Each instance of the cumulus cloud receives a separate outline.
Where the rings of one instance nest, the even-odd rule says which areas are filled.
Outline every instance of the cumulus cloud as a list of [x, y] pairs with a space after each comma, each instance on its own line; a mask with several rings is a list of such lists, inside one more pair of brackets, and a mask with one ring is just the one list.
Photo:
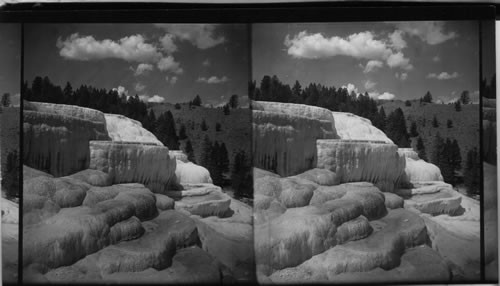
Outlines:
[[174, 52], [177, 51], [177, 46], [174, 42], [174, 38], [175, 36], [171, 34], [165, 34], [164, 36], [160, 38], [160, 42], [163, 50], [164, 51], [169, 54]]
[[404, 33], [403, 31], [399, 30], [395, 30], [394, 32], [389, 35], [390, 45], [396, 49], [399, 50], [401, 50], [407, 47], [407, 43], [406, 42], [402, 37], [402, 36]]
[[183, 69], [181, 68], [179, 63], [175, 61], [175, 60], [172, 56], [168, 56], [160, 59], [160, 60], [157, 64], [158, 69], [161, 71], [171, 72], [175, 74], [181, 74], [183, 73]]
[[404, 81], [408, 78], [408, 74], [406, 72], [398, 73], [399, 72], [395, 73], [395, 76], [396, 78], [401, 80]]
[[178, 81], [178, 77], [177, 76], [173, 76], [171, 77], [167, 76], [166, 75], [165, 80], [168, 82], [173, 85]]
[[140, 83], [136, 83], [135, 87], [134, 88], [136, 92], [142, 92], [146, 87], [146, 86]]
[[165, 101], [166, 100], [162, 97], [158, 95], [151, 96], [145, 95], [141, 95], [140, 94], [139, 99], [144, 102], [157, 103], [161, 103]]
[[329, 38], [324, 36], [320, 33], [311, 34], [306, 31], [303, 31], [292, 37], [288, 34], [285, 38], [284, 44], [287, 48], [288, 54], [295, 58], [316, 59], [338, 56], [349, 56], [358, 59], [376, 60], [380, 62], [384, 61], [391, 67], [398, 67], [406, 69], [411, 69], [412, 67], [409, 63], [409, 59], [404, 57], [403, 53], [399, 51], [403, 44], [398, 38], [398, 34], [393, 34], [394, 42], [376, 39], [373, 33], [368, 31], [352, 34], [345, 38], [334, 36]]
[[153, 70], [153, 65], [151, 64], [142, 63], [137, 66], [137, 67], [134, 71], [134, 75], [136, 76], [141, 75]]
[[419, 37], [423, 41], [430, 45], [434, 45], [439, 44], [451, 39], [458, 37], [458, 34], [452, 31], [446, 33], [444, 30], [444, 22], [436, 21], [412, 21], [410, 22], [402, 22], [396, 23], [396, 27], [400, 30], [413, 36]]
[[439, 74], [433, 73], [429, 73], [427, 76], [427, 78], [432, 78], [440, 80], [446, 80], [453, 79], [459, 77], [459, 74], [456, 72], [452, 72], [454, 73], [450, 74], [447, 72], [442, 72]]
[[381, 100], [391, 100], [395, 98], [395, 95], [391, 93], [387, 92], [382, 93], [382, 94], [376, 91], [374, 92], [370, 92], [369, 95], [371, 98]]
[[439, 56], [434, 56], [436, 57], [433, 57], [432, 61], [435, 62], [439, 62], [441, 60]]
[[67, 59], [78, 60], [82, 61], [99, 60], [111, 58], [121, 59], [130, 62], [138, 62], [147, 63], [157, 61], [161, 56], [161, 54], [154, 45], [145, 42], [145, 40], [143, 36], [139, 34], [121, 38], [117, 42], [110, 39], [97, 40], [92, 36], [81, 36], [77, 33], [75, 33], [63, 40], [58, 38], [56, 45], [59, 50], [59, 55]]
[[229, 79], [225, 76], [220, 77], [212, 76], [208, 78], [204, 77], [199, 77], [197, 80], [197, 82], [200, 82], [210, 84], [218, 84], [223, 83], [228, 81]]
[[112, 90], [117, 92], [118, 94], [118, 95], [122, 96], [123, 95], [128, 96], [128, 91], [125, 87], [121, 86], [116, 87], [118, 88], [113, 88]]
[[383, 67], [383, 62], [376, 60], [370, 60], [366, 65], [364, 68], [364, 73], [368, 73], [374, 71], [379, 68]]
[[157, 24], [156, 26], [163, 29], [173, 37], [177, 38], [181, 40], [188, 41], [195, 46], [200, 49], [206, 49], [214, 47], [225, 42], [227, 40], [222, 36], [217, 36], [215, 32], [217, 25], [215, 24]]
[[365, 89], [365, 90], [369, 90], [373, 89], [376, 85], [377, 83], [370, 81], [372, 80], [367, 80], [364, 85]]
[[353, 84], [351, 83], [346, 84], [348, 85], [344, 85], [341, 87], [347, 89], [347, 90], [350, 95], [353, 91], [355, 94], [359, 94], [357, 87]]
[[387, 65], [392, 68], [398, 67], [406, 70], [410, 70], [413, 69], [413, 65], [409, 64], [409, 59], [404, 57], [404, 56], [401, 52], [397, 52], [399, 53], [391, 54], [387, 59]]
[[160, 103], [165, 101], [165, 98], [162, 97], [158, 95], [154, 95], [154, 96], [148, 99], [148, 102]]

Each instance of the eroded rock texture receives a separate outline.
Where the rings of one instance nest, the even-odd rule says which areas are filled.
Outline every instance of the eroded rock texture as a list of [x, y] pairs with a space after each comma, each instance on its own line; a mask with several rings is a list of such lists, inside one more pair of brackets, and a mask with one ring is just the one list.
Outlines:
[[112, 141], [125, 142], [132, 142], [152, 144], [154, 145], [163, 146], [163, 144], [149, 131], [143, 128], [141, 123], [135, 120], [129, 118], [122, 115], [114, 114], [105, 114], [106, 126], [109, 135]]
[[114, 184], [137, 182], [143, 184], [156, 193], [163, 193], [175, 185], [175, 179], [176, 159], [170, 156], [168, 148], [163, 146], [119, 142], [103, 141], [90, 141], [90, 164], [89, 168], [102, 171], [108, 174]]
[[405, 159], [398, 155], [397, 146], [393, 144], [365, 141], [329, 140], [317, 140], [317, 146], [318, 158], [317, 167], [327, 169], [336, 173], [340, 178], [340, 182], [354, 182], [365, 181], [372, 182], [384, 191], [392, 191], [399, 181], [399, 179], [405, 168]]
[[332, 112], [334, 119], [336, 132], [340, 139], [347, 140], [379, 141], [384, 143], [393, 144], [392, 140], [391, 140], [380, 130], [372, 125], [371, 121], [367, 119], [350, 113], [338, 112]]
[[109, 140], [106, 128], [106, 123], [103, 114], [95, 110], [73, 106], [43, 103], [26, 102], [24, 106], [23, 115], [23, 163], [30, 167], [47, 172], [55, 176], [64, 176], [88, 168], [90, 160], [89, 143], [90, 140]]
[[[253, 111], [252, 121], [253, 129], [252, 137], [253, 139], [253, 148], [254, 166], [269, 170], [273, 170], [277, 174], [285, 176], [294, 175], [316, 167], [316, 139], [337, 138], [333, 124], [333, 119], [328, 110], [320, 108], [296, 104], [292, 104], [257, 102], [257, 109]], [[296, 151], [301, 149], [301, 153]]]

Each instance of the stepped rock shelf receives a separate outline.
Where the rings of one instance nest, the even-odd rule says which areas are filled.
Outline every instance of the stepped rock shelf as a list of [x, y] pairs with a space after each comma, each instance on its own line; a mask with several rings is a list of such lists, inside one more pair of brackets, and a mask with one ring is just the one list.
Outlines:
[[415, 151], [407, 148], [398, 148], [384, 133], [373, 126], [369, 120], [349, 113], [331, 112], [325, 109], [297, 104], [266, 102], [253, 102], [254, 158], [254, 194], [255, 254], [258, 281], [262, 283], [366, 282], [441, 282], [478, 280], [480, 273], [479, 203], [455, 191], [451, 185], [444, 183], [439, 168], [420, 159]]
[[23, 278], [24, 282], [52, 283], [206, 283], [251, 282], [255, 280], [253, 244], [252, 211], [251, 207], [230, 197], [212, 183], [209, 172], [204, 168], [188, 161], [186, 155], [177, 150], [169, 150], [138, 122], [120, 115], [106, 114], [91, 109], [65, 105], [25, 102], [24, 119], [25, 150], [23, 172]]

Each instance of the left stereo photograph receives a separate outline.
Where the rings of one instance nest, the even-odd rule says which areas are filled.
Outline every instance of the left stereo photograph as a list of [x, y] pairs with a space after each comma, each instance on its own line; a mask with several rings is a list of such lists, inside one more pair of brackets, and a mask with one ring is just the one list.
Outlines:
[[2, 266], [1, 279], [4, 284], [14, 283], [18, 283], [18, 263], [19, 259], [18, 255], [19, 243], [19, 207], [20, 185], [19, 179], [20, 163], [19, 137], [20, 135], [20, 114], [21, 50], [21, 24], [14, 24], [0, 23], [0, 30], [0, 136], [1, 188], [1, 235], [2, 239], [1, 256]]
[[24, 24], [23, 85], [23, 175], [22, 280], [26, 283], [195, 283], [255, 282], [252, 216], [253, 199], [251, 157], [251, 115], [248, 98], [249, 64], [249, 27], [245, 24], [69, 24]]

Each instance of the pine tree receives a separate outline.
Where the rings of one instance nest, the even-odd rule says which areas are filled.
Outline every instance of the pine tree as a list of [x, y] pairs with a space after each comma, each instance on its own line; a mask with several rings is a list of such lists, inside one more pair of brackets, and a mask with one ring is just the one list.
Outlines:
[[430, 92], [428, 90], [427, 92], [424, 96], [422, 100], [422, 102], [432, 103], [432, 96]]
[[202, 102], [200, 97], [199, 95], [195, 95], [197, 96], [193, 99], [192, 104], [194, 106], [201, 106]]
[[461, 104], [459, 100], [457, 100], [454, 105], [455, 107], [455, 109], [457, 112], [461, 111], [462, 107], [461, 109]]
[[215, 128], [216, 132], [220, 132], [221, 130], [221, 124], [217, 122], [215, 126]]
[[439, 127], [439, 123], [436, 116], [434, 114], [432, 122], [432, 126], [435, 128]]
[[208, 129], [208, 127], [206, 123], [205, 119], [203, 119], [201, 125], [201, 130], [203, 131], [207, 131]]
[[410, 146], [409, 141], [409, 134], [407, 133], [405, 117], [403, 112], [401, 108], [397, 108], [397, 109], [390, 113], [387, 119], [386, 128], [386, 133], [389, 138], [397, 145], [402, 148]]
[[200, 160], [200, 165], [206, 168], [210, 171], [211, 158], [212, 148], [212, 144], [210, 140], [206, 134], [202, 143], [201, 149]]
[[11, 102], [10, 98], [10, 94], [8, 93], [4, 93], [1, 99], [1, 106], [6, 107], [10, 106]]
[[215, 185], [221, 186], [223, 185], [222, 168], [220, 160], [221, 154], [220, 146], [217, 141], [213, 144], [212, 148], [212, 152], [210, 153], [211, 161], [211, 162], [207, 168], [208, 168], [211, 175], [212, 180]]
[[422, 138], [420, 137], [418, 137], [417, 143], [416, 147], [419, 158], [425, 161], [427, 161], [427, 157], [424, 144]]
[[448, 119], [447, 122], [447, 128], [452, 128], [453, 127], [453, 123], [452, 120]]
[[221, 170], [224, 172], [228, 172], [229, 170], [229, 161], [228, 152], [226, 148], [225, 143], [222, 143], [220, 147], [220, 158]]
[[477, 148], [472, 149], [467, 152], [467, 157], [465, 165], [464, 174], [464, 184], [469, 195], [469, 196], [476, 195], [480, 195], [479, 183], [480, 185], [479, 178], [479, 174], [480, 162], [478, 153]]
[[186, 130], [186, 128], [184, 124], [181, 124], [179, 132], [179, 140], [183, 140], [187, 139]]
[[230, 109], [228, 104], [225, 104], [223, 107], [224, 116], [225, 115], [229, 115], [230, 113]]
[[439, 163], [439, 155], [443, 148], [444, 144], [444, 142], [439, 133], [439, 131], [435, 136], [433, 143], [433, 149], [431, 155], [431, 163], [438, 165]]
[[410, 136], [413, 137], [417, 137], [419, 135], [417, 131], [417, 126], [415, 122], [413, 121], [412, 121], [410, 129]]
[[451, 160], [450, 161], [451, 155], [451, 145], [452, 145], [451, 141], [448, 137], [445, 142], [443, 147], [441, 148], [441, 152], [439, 152], [438, 159], [438, 164], [437, 164], [441, 171], [443, 178], [444, 181], [448, 183], [454, 184], [454, 169]]
[[232, 109], [236, 109], [238, 106], [238, 95], [235, 94], [231, 96], [229, 101], [229, 105]]
[[249, 198], [253, 196], [253, 190], [252, 169], [250, 165], [247, 161], [249, 161], [244, 151], [242, 150], [235, 154], [234, 159], [234, 163], [233, 170], [231, 174], [231, 184], [234, 191], [236, 197], [247, 197]]
[[454, 171], [460, 171], [462, 168], [461, 164], [462, 164], [461, 150], [456, 139], [454, 139], [451, 145], [450, 159]]
[[186, 142], [184, 152], [187, 156], [188, 160], [194, 163], [196, 163], [195, 155], [194, 154], [194, 150], [191, 141], [188, 139]]

